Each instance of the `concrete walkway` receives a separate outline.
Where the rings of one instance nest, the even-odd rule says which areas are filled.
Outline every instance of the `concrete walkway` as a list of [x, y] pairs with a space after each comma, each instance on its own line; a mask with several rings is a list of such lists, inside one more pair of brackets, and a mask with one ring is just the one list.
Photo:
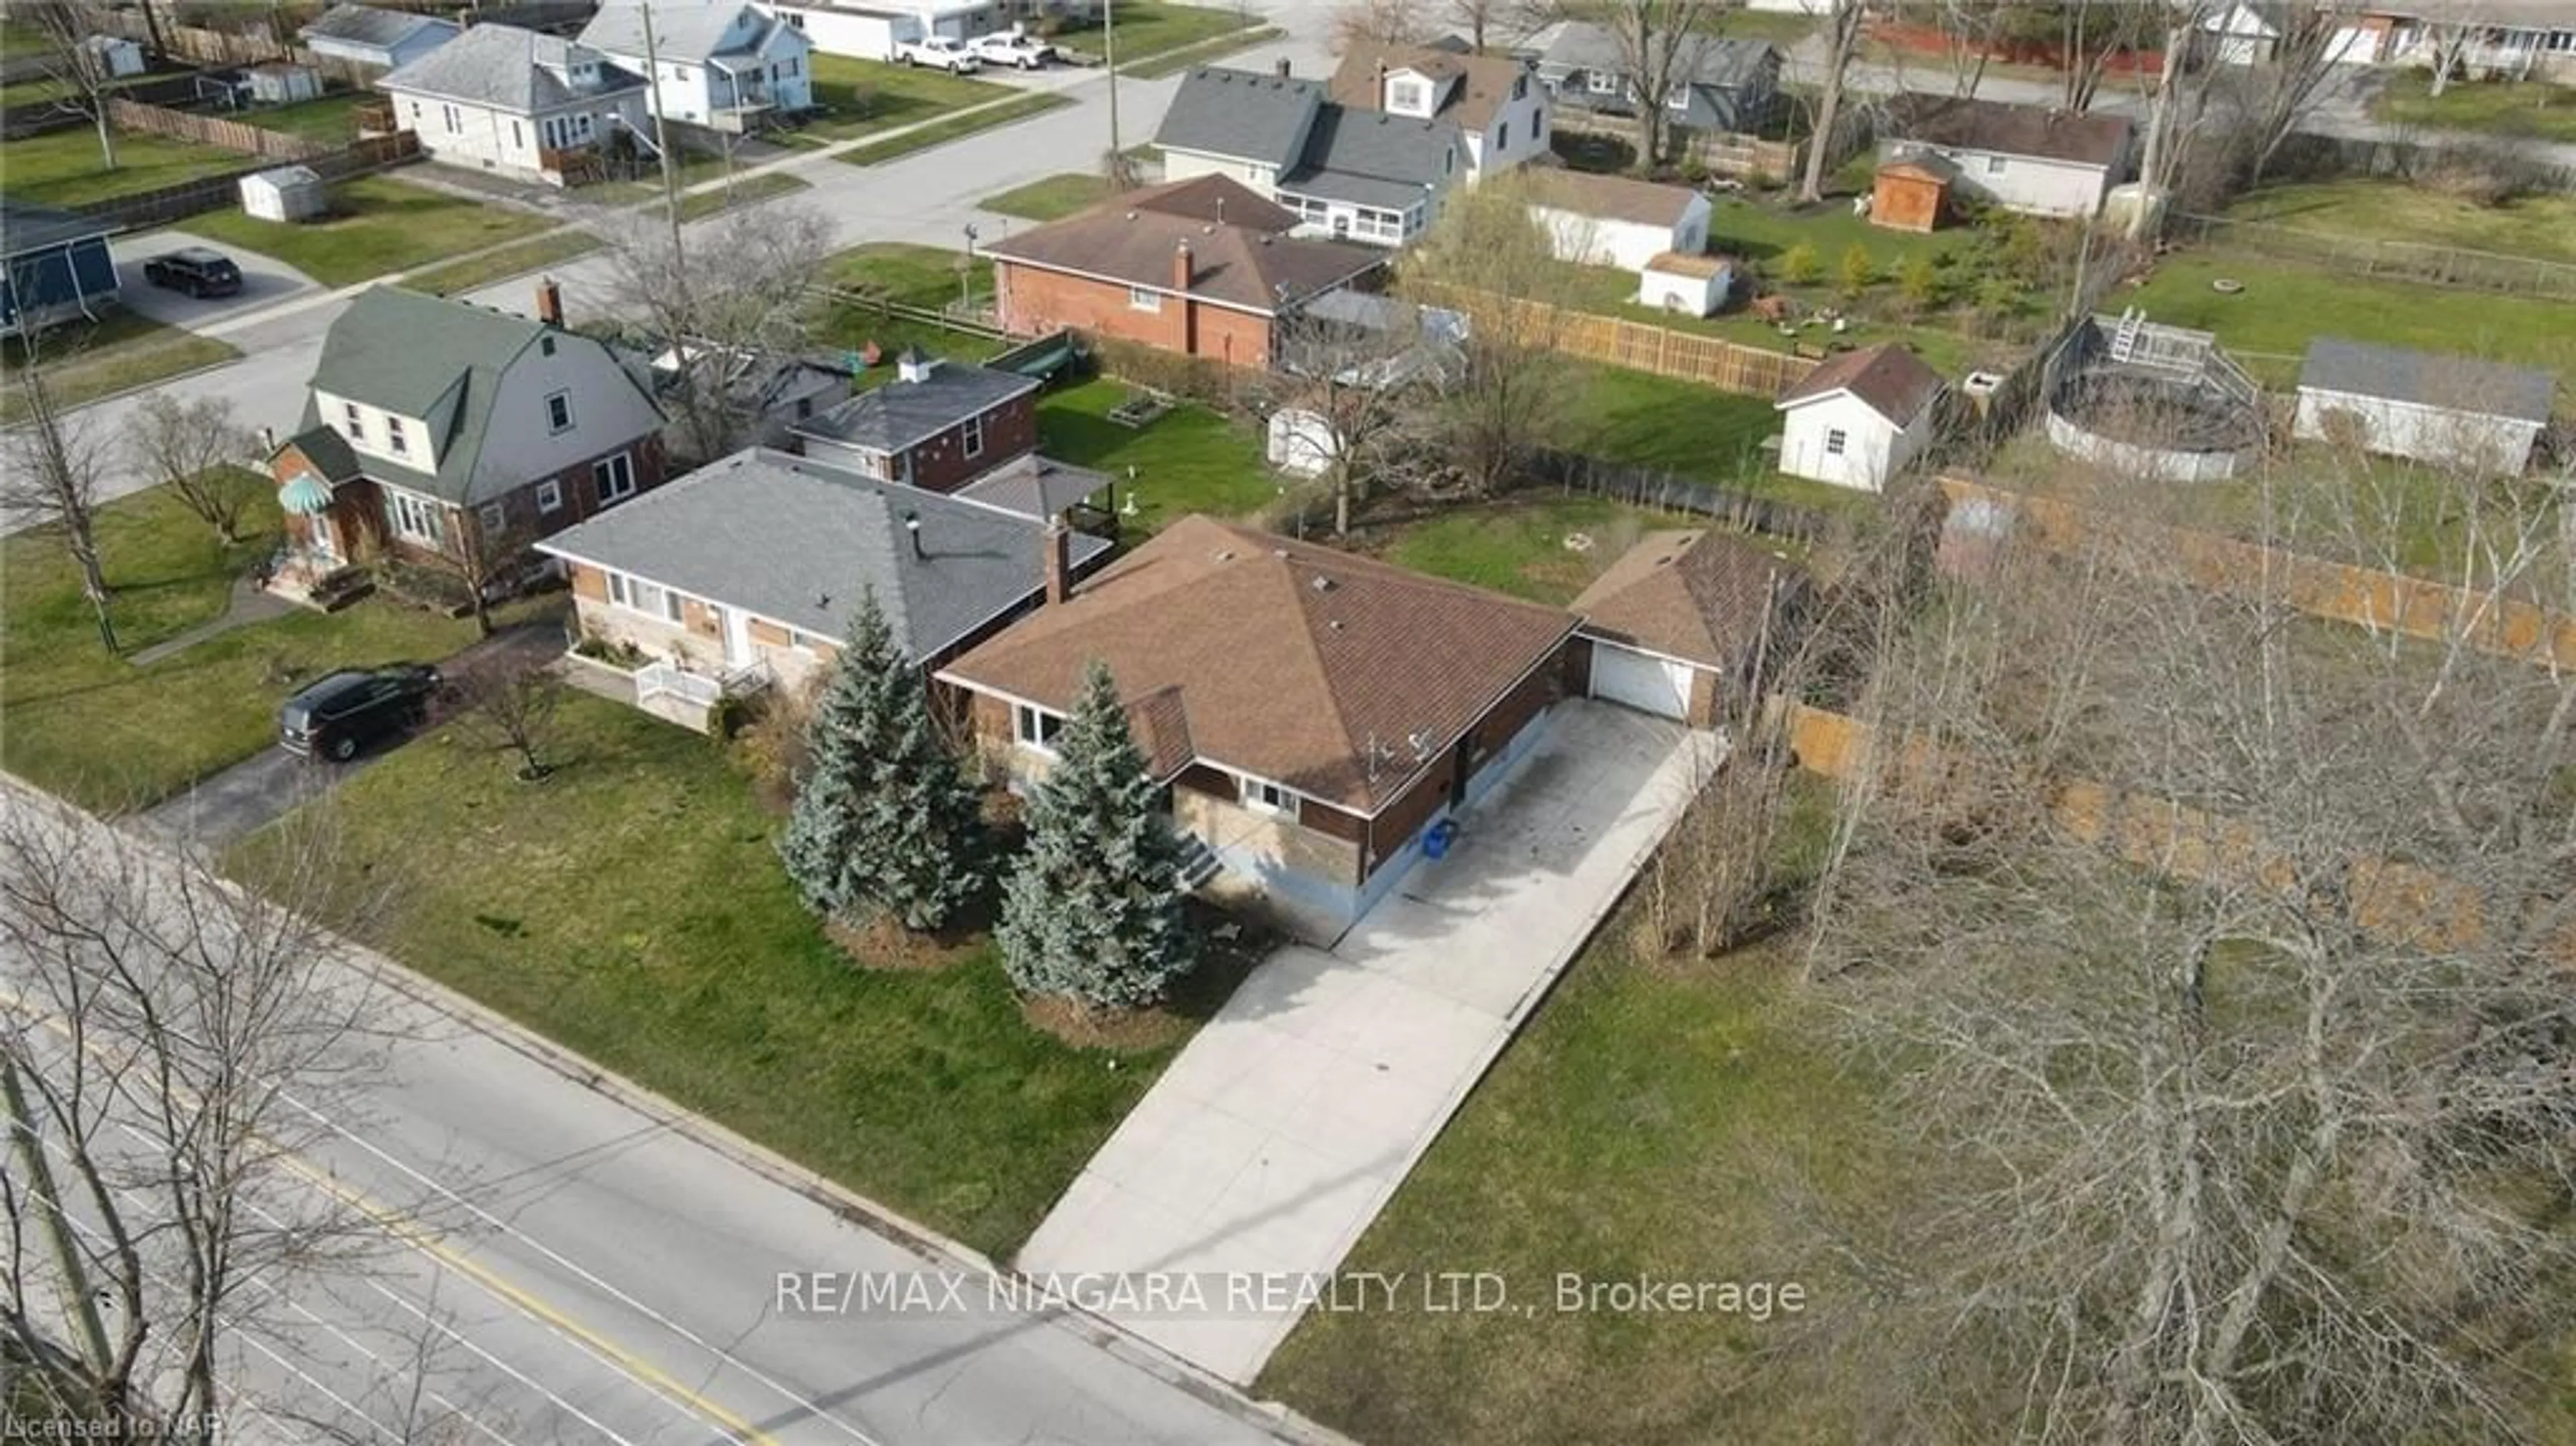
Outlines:
[[295, 610], [295, 604], [259, 586], [253, 576], [245, 574], [232, 580], [226, 611], [222, 615], [133, 654], [130, 660], [136, 667], [149, 666], [229, 631], [272, 620]]
[[1150, 1273], [1170, 1290], [1189, 1272], [1208, 1296], [1207, 1310], [1105, 1312], [1150, 1341], [1223, 1378], [1249, 1383], [1303, 1313], [1294, 1303], [1227, 1299], [1228, 1284], [1258, 1279], [1274, 1287], [1335, 1269], [1560, 971], [1584, 944], [1678, 815], [1716, 754], [1711, 739], [1613, 706], [1578, 699], [1554, 710], [1550, 734], [1510, 779], [1468, 813], [1449, 858], [1423, 864], [1330, 952], [1292, 946], [1262, 964], [1172, 1064], [1044, 1220], [1018, 1259], [1024, 1271]]

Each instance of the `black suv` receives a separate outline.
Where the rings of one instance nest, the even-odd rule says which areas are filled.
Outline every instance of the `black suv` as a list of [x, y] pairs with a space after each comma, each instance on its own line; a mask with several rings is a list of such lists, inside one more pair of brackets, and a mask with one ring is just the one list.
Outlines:
[[149, 258], [144, 267], [147, 280], [155, 286], [182, 291], [193, 297], [225, 296], [238, 293], [244, 284], [242, 274], [234, 261], [208, 248], [190, 247]]
[[425, 720], [430, 701], [442, 684], [437, 669], [423, 665], [403, 665], [367, 671], [343, 670], [328, 674], [292, 696], [280, 711], [280, 743], [289, 752], [305, 756], [322, 755], [339, 762], [351, 759], [369, 742]]

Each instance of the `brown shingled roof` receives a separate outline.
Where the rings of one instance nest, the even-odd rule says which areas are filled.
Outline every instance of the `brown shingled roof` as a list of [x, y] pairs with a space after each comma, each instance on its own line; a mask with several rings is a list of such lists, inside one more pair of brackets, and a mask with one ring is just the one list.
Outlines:
[[1047, 708], [1070, 709], [1091, 659], [1108, 664], [1158, 776], [1167, 776], [1194, 758], [1273, 780], [1301, 793], [1363, 814], [1374, 813], [1558, 647], [1575, 625], [1567, 612], [1413, 573], [1377, 561], [1193, 515], [1179, 521], [1083, 584], [1067, 601], [1042, 608], [951, 663], [940, 676]]
[[1509, 57], [1466, 54], [1440, 48], [1374, 44], [1363, 41], [1352, 44], [1327, 85], [1331, 100], [1354, 109], [1385, 111], [1378, 67], [1390, 72], [1412, 69], [1444, 87], [1446, 98], [1434, 111], [1432, 119], [1453, 122], [1481, 134], [1501, 107], [1511, 100], [1514, 83], [1531, 71], [1522, 61]]
[[1803, 570], [1745, 540], [1696, 529], [1650, 532], [1589, 586], [1572, 605], [1589, 633], [1708, 667], [1732, 671], [1745, 665], [1761, 642], [1765, 615], [1775, 600], [1804, 593], [1807, 584]]
[[1780, 395], [1779, 407], [1845, 390], [1899, 426], [1909, 423], [1942, 391], [1943, 379], [1906, 348], [1893, 342], [1844, 353], [1829, 359]]
[[998, 259], [1166, 291], [1172, 288], [1174, 253], [1185, 243], [1192, 251], [1191, 295], [1263, 313], [1330, 289], [1385, 263], [1385, 251], [1352, 243], [1288, 237], [1299, 218], [1229, 178], [1212, 175], [1120, 195], [1083, 213], [988, 243], [985, 251]]
[[1958, 149], [2051, 159], [2105, 167], [2115, 164], [2125, 151], [2133, 127], [2127, 117], [2101, 112], [2076, 113], [2053, 108], [1974, 98], [1912, 93], [1888, 100], [1878, 134], [1884, 137]]
[[1698, 196], [1690, 189], [1625, 177], [1553, 167], [1523, 168], [1531, 202], [1590, 218], [1666, 226], [1677, 224]]

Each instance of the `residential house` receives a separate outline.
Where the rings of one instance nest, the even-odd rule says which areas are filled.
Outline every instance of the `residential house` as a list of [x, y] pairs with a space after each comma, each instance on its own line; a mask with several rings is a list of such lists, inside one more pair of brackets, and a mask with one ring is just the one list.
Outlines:
[[1034, 401], [1040, 381], [1017, 373], [937, 360], [909, 347], [898, 358], [895, 377], [791, 428], [805, 455], [868, 477], [945, 494], [1007, 461], [1033, 451], [1038, 441]]
[[143, 46], [134, 40], [116, 35], [94, 34], [83, 38], [77, 43], [92, 73], [104, 78], [118, 79], [139, 76], [148, 71], [149, 65]]
[[1156, 134], [1170, 181], [1224, 175], [1293, 213], [1306, 234], [1395, 246], [1421, 233], [1435, 217], [1449, 188], [1463, 179], [1469, 167], [1461, 128], [1448, 122], [1347, 106], [1331, 100], [1325, 85], [1288, 76], [1284, 66], [1269, 74], [1214, 67], [1198, 67], [1184, 77]]
[[1765, 661], [1788, 652], [1813, 592], [1803, 569], [1748, 539], [1699, 529], [1649, 532], [1588, 587], [1570, 607], [1581, 619], [1587, 695], [1711, 730], [1752, 702]]
[[2428, 67], [2436, 63], [2442, 45], [2464, 26], [2470, 31], [2456, 58], [2464, 79], [2494, 78], [2576, 84], [2576, 13], [2562, 0], [2415, 0], [2408, 4], [2362, 4], [2341, 20], [2337, 39], [2339, 58], [2362, 64]]
[[412, 63], [459, 36], [460, 28], [455, 22], [435, 16], [358, 4], [336, 3], [298, 33], [305, 47], [314, 55], [352, 65], [391, 71]]
[[1790, 475], [1876, 492], [1932, 439], [1936, 404], [1945, 387], [1941, 377], [1902, 345], [1888, 343], [1835, 355], [1783, 393], [1776, 403], [1785, 424], [1779, 468]]
[[722, 388], [730, 415], [748, 424], [747, 445], [792, 448], [793, 428], [849, 399], [854, 379], [850, 359], [843, 354], [773, 357], [751, 355], [740, 350], [697, 345], [684, 352], [678, 347], [664, 346], [642, 359], [659, 397], [669, 397], [679, 386], [685, 371], [694, 370], [707, 386]]
[[728, 686], [799, 685], [836, 652], [864, 595], [873, 591], [899, 645], [916, 664], [931, 670], [994, 634], [1050, 594], [1059, 598], [1110, 549], [1106, 541], [983, 504], [869, 478], [808, 458], [752, 447], [692, 472], [649, 495], [548, 538], [538, 548], [559, 560], [570, 579], [579, 629], [586, 637], [632, 646], [657, 661], [637, 676], [639, 706], [693, 725]]
[[[1703, 133], [1748, 133], [1758, 131], [1772, 120], [1780, 103], [1781, 51], [1768, 41], [1719, 36], [1691, 37], [1678, 43], [1674, 70], [1677, 80], [1664, 100], [1668, 124], [1683, 131]], [[1536, 72], [1567, 124], [1578, 116], [1633, 118], [1640, 98], [1619, 36], [1605, 25], [1570, 21], [1552, 29], [1539, 50]], [[1648, 45], [1661, 54], [1663, 36], [1649, 34]]]
[[811, 40], [795, 25], [751, 5], [730, 0], [648, 0], [655, 64], [648, 63], [645, 6], [638, 3], [607, 4], [581, 32], [579, 42], [627, 71], [649, 78], [650, 104], [666, 119], [739, 134], [775, 117], [812, 108]]
[[2473, 359], [2317, 336], [2310, 344], [2298, 383], [2294, 434], [2303, 439], [2355, 443], [2369, 452], [2508, 476], [2525, 471], [2537, 439], [2549, 423], [2557, 379], [2552, 373]]
[[2133, 126], [2127, 117], [2099, 111], [2076, 113], [2046, 107], [1912, 92], [1889, 100], [1879, 127], [1881, 160], [1922, 162], [1935, 157], [1950, 167], [1949, 191], [2018, 212], [2049, 216], [2088, 216], [2098, 213], [2112, 188], [2127, 179], [2132, 161]]
[[558, 37], [496, 24], [482, 24], [377, 82], [392, 101], [398, 125], [415, 133], [430, 160], [561, 186], [586, 174], [612, 135], [650, 130], [642, 76], [611, 63], [598, 50]]
[[762, 7], [805, 35], [818, 53], [881, 61], [893, 60], [901, 47], [936, 35], [962, 40], [992, 31], [1001, 24], [997, 0], [780, 0]]
[[1306, 935], [1331, 941], [1395, 885], [1420, 854], [1426, 832], [1497, 783], [1543, 734], [1547, 709], [1566, 692], [1566, 654], [1575, 619], [1561, 610], [1410, 572], [1375, 560], [1199, 516], [1180, 519], [1073, 590], [940, 668], [938, 679], [970, 694], [974, 737], [1018, 787], [1043, 778], [1091, 663], [1111, 670], [1152, 778], [1165, 787], [1172, 818], [1223, 866], [1208, 888], [1260, 895]]
[[1642, 273], [1660, 255], [1696, 256], [1706, 248], [1712, 211], [1708, 198], [1697, 190], [1618, 176], [1542, 167], [1526, 173], [1530, 216], [1548, 236], [1557, 259]]
[[1205, 175], [1126, 194], [1072, 217], [1012, 234], [985, 247], [995, 266], [996, 305], [1003, 328], [1017, 334], [1041, 334], [1065, 328], [1241, 366], [1267, 367], [1275, 357], [1283, 322], [1314, 300], [1360, 282], [1384, 265], [1384, 253], [1363, 246], [1294, 236], [1299, 217], [1225, 176]]
[[300, 430], [275, 450], [269, 464], [285, 502], [293, 563], [281, 576], [290, 586], [317, 580], [380, 549], [418, 559], [492, 557], [500, 539], [538, 539], [650, 490], [663, 480], [662, 414], [642, 382], [602, 342], [562, 328], [560, 298], [549, 282], [540, 287], [539, 320], [382, 286], [360, 293], [331, 324], [316, 365]]
[[0, 195], [0, 337], [22, 337], [75, 318], [95, 319], [118, 302], [119, 278], [107, 238], [119, 228], [114, 222], [22, 202]]
[[1331, 101], [1351, 111], [1370, 111], [1451, 125], [1460, 133], [1467, 179], [1473, 182], [1549, 155], [1550, 97], [1525, 59], [1477, 55], [1453, 37], [1427, 46], [1384, 46], [1363, 42], [1347, 49], [1327, 88]]

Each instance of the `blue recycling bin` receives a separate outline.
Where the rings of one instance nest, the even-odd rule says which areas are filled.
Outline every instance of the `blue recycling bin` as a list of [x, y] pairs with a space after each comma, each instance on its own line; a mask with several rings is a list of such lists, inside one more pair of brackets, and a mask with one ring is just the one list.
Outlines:
[[1444, 858], [1456, 831], [1455, 821], [1445, 820], [1429, 830], [1424, 839], [1423, 851], [1426, 858], [1436, 860]]

